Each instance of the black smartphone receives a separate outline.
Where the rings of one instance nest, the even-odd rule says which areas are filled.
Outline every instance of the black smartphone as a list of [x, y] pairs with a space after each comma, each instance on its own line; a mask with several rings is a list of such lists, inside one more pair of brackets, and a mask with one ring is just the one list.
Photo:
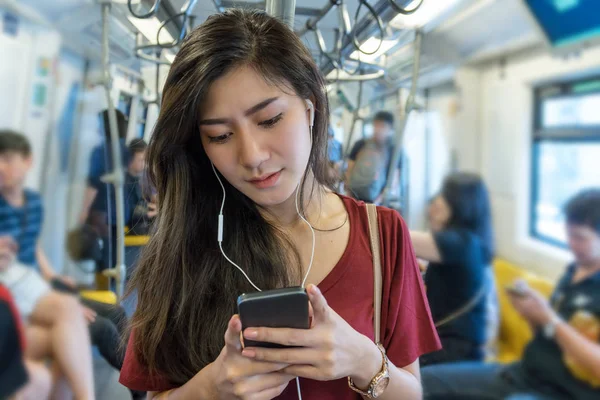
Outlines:
[[[237, 306], [243, 329], [255, 327], [309, 329], [309, 300], [305, 289], [300, 287], [292, 287], [290, 288], [278, 289], [248, 294], [243, 294], [238, 297]], [[287, 347], [272, 343], [257, 342], [244, 339], [244, 347], [255, 347], [280, 348]]]

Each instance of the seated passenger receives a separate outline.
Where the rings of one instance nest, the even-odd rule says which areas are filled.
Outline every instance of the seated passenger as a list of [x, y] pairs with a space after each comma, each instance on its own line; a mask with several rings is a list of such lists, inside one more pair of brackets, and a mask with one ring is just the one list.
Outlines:
[[4, 235], [0, 240], [0, 284], [9, 289], [15, 301], [17, 310], [25, 323], [25, 334], [28, 344], [25, 350], [25, 356], [29, 359], [39, 361], [50, 359], [55, 363], [58, 371], [65, 377], [76, 399], [88, 400], [94, 398], [91, 348], [87, 326], [79, 304], [74, 297], [59, 294], [51, 289], [50, 285], [34, 270], [24, 266], [16, 261], [16, 243]]
[[[109, 124], [108, 110], [104, 110], [100, 115], [101, 127], [103, 139], [102, 143], [93, 150], [90, 159], [87, 186], [85, 191], [82, 210], [78, 219], [81, 225], [87, 223], [93, 226], [101, 236], [105, 244], [102, 259], [97, 262], [97, 272], [116, 266], [116, 237], [117, 233], [116, 208], [114, 186], [102, 181], [102, 177], [113, 171], [113, 162]], [[125, 170], [129, 163], [129, 154], [125, 140], [127, 135], [128, 119], [121, 111], [116, 110], [117, 126], [122, 166]], [[125, 202], [125, 217], [130, 213]]]
[[490, 266], [494, 253], [492, 222], [488, 193], [482, 179], [474, 174], [457, 173], [447, 177], [440, 194], [434, 198], [429, 207], [429, 217], [431, 232], [410, 232], [417, 257], [430, 262], [425, 275], [425, 283], [432, 315], [437, 327], [443, 349], [435, 353], [425, 355], [421, 360], [422, 365], [465, 360], [483, 360], [485, 355], [484, 345], [487, 341], [486, 323], [487, 319], [487, 293], [493, 291], [493, 276]]
[[549, 303], [541, 294], [521, 283], [516, 290], [509, 291], [512, 304], [535, 331], [535, 336], [526, 348], [522, 360], [509, 365], [470, 363], [434, 366], [422, 369], [422, 377], [426, 399], [462, 399], [466, 400], [483, 399], [498, 400], [510, 398], [591, 400], [600, 398], [600, 188], [582, 192], [569, 201], [566, 207], [567, 234], [569, 246], [576, 260], [568, 266], [566, 272], [559, 281]]
[[[44, 400], [49, 398], [52, 386], [52, 377], [46, 367], [41, 363], [25, 359], [24, 352], [25, 343], [22, 325], [11, 295], [7, 288], [0, 284], [0, 399]], [[0, 265], [5, 261], [0, 259]]]
[[156, 215], [156, 207], [153, 202], [149, 202], [147, 197], [144, 192], [147, 188], [143, 187], [143, 175], [145, 171], [145, 157], [147, 145], [142, 139], [133, 139], [128, 147], [130, 160], [127, 170], [125, 185], [125, 200], [130, 211], [129, 217], [126, 223], [129, 227], [130, 234], [137, 235], [148, 235], [152, 218]]
[[[75, 295], [78, 293], [75, 283], [70, 277], [61, 276], [54, 271], [42, 248], [38, 243], [43, 221], [44, 210], [40, 195], [34, 191], [24, 188], [25, 178], [33, 163], [30, 142], [22, 135], [11, 131], [1, 130], [0, 135], [0, 235], [10, 236], [16, 241], [18, 263], [39, 274], [57, 290]], [[116, 369], [120, 369], [124, 355], [120, 348], [120, 339], [126, 320], [125, 313], [122, 307], [115, 307], [98, 302], [82, 299], [83, 306], [78, 309], [84, 314], [89, 322], [92, 341], [106, 360]]]

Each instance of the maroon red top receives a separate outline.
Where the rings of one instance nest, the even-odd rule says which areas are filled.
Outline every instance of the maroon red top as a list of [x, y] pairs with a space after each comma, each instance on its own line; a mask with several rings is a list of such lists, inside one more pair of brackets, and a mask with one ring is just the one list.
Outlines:
[[[423, 354], [439, 350], [441, 346], [431, 316], [419, 270], [407, 227], [398, 212], [378, 206], [378, 213], [382, 251], [383, 287], [382, 312], [382, 341], [391, 362], [398, 367], [404, 367], [412, 363]], [[331, 307], [355, 329], [370, 338], [374, 338], [373, 323], [373, 268], [368, 229], [368, 222], [365, 204], [342, 195], [349, 216], [350, 236], [346, 250], [335, 267], [318, 286]], [[166, 391], [175, 387], [162, 377], [149, 375], [146, 369], [136, 360], [133, 349], [134, 331], [130, 337], [120, 379], [122, 384], [134, 390], [155, 391]], [[322, 382], [300, 379], [303, 399], [340, 400], [356, 400], [362, 398], [348, 388], [347, 379], [327, 382]], [[296, 384], [293, 380], [279, 399], [297, 400]]]

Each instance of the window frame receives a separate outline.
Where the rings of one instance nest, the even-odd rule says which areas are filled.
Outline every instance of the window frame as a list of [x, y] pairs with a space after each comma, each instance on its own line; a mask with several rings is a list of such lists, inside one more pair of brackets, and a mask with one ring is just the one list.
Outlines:
[[[543, 109], [544, 101], [555, 98], [576, 97], [581, 97], [593, 94], [600, 94], [600, 75], [561, 82], [548, 83], [533, 88], [534, 107], [533, 132], [531, 140], [530, 196], [529, 213], [529, 236], [550, 245], [564, 249], [568, 248], [567, 243], [562, 242], [537, 231], [536, 225], [537, 219], [536, 207], [539, 199], [540, 184], [539, 179], [540, 157], [540, 148], [543, 143], [594, 144], [600, 143], [600, 124], [589, 126], [572, 126], [545, 128], [543, 124]], [[576, 86], [588, 82], [598, 82], [599, 86], [592, 90], [579, 92], [572, 91]]]

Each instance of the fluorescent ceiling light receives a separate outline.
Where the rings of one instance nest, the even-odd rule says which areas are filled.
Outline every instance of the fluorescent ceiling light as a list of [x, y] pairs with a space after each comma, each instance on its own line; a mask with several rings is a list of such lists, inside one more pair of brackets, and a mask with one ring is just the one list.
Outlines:
[[[413, 14], [407, 15], [398, 14], [390, 23], [390, 25], [396, 28], [418, 28], [422, 27], [435, 19], [455, 5], [460, 0], [446, 0], [442, 1], [424, 1], [420, 8]], [[414, 1], [406, 8], [409, 9], [417, 4], [417, 1]]]
[[367, 62], [373, 62], [381, 56], [386, 53], [394, 46], [398, 43], [398, 40], [383, 40], [382, 44], [378, 51], [377, 48], [379, 45], [381, 40], [377, 37], [372, 37], [360, 45], [361, 50], [366, 52], [371, 53], [377, 50], [374, 54], [368, 55], [361, 53], [356, 49], [350, 56], [351, 59], [364, 61]]
[[[127, 18], [137, 29], [143, 36], [147, 38], [150, 43], [156, 43], [157, 37], [157, 32], [162, 22], [157, 19], [159, 18], [153, 17], [146, 19], [139, 19], [129, 15]], [[172, 43], [174, 40], [165, 26], [160, 33], [159, 42], [164, 44], [168, 43]]]

